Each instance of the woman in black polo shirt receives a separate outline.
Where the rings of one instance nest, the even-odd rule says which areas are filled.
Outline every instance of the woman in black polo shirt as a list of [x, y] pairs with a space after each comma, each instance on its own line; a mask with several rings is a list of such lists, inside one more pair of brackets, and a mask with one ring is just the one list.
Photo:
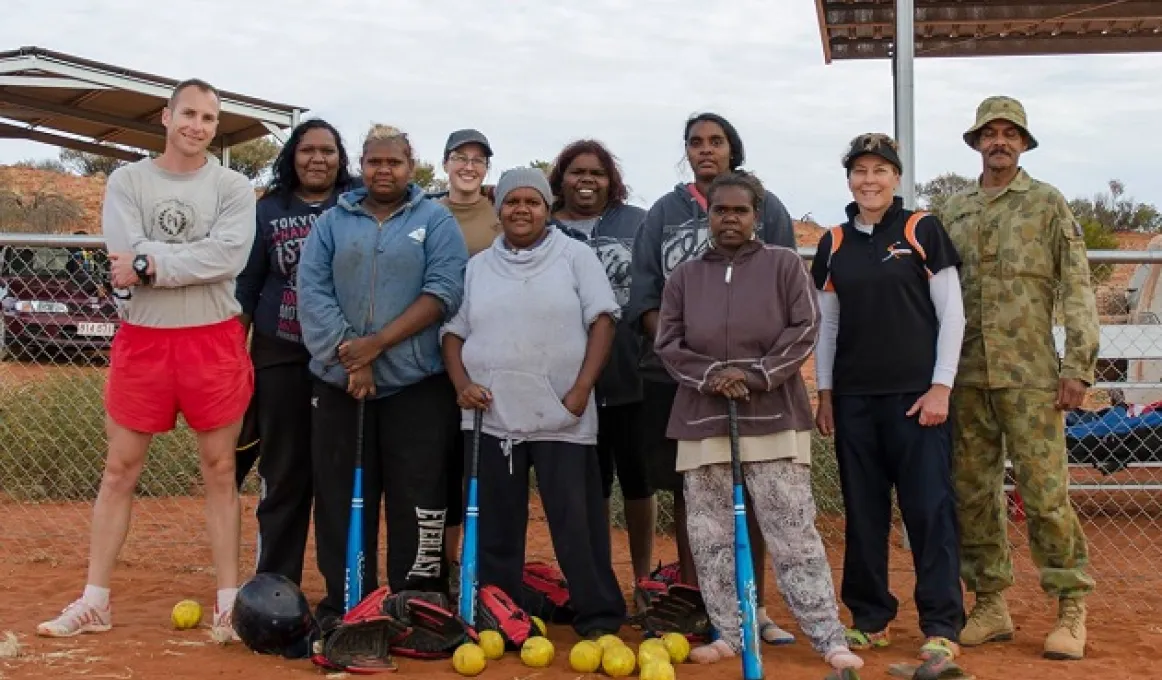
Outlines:
[[957, 641], [965, 619], [959, 576], [958, 530], [951, 476], [951, 440], [948, 420], [948, 397], [955, 378], [964, 328], [964, 315], [957, 270], [961, 259], [937, 217], [906, 210], [895, 193], [903, 173], [895, 142], [886, 135], [873, 133], [856, 136], [843, 159], [854, 201], [847, 206], [848, 222], [830, 229], [820, 242], [811, 269], [819, 294], [822, 323], [816, 358], [819, 404], [815, 422], [822, 435], [834, 434], [842, 489], [847, 514], [845, 559], [841, 597], [855, 619], [847, 637], [853, 650], [887, 646], [898, 603], [888, 588], [888, 547], [894, 486], [912, 548], [916, 574], [915, 599], [925, 640], [920, 658], [941, 654], [953, 659], [959, 652]]

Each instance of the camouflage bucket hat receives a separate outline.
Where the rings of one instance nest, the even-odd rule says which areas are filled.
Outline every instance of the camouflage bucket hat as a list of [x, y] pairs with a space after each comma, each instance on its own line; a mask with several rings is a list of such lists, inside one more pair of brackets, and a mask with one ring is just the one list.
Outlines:
[[993, 120], [1005, 120], [1019, 127], [1025, 135], [1028, 141], [1028, 151], [1037, 148], [1038, 142], [1029, 131], [1025, 109], [1019, 101], [1010, 97], [1002, 96], [994, 96], [983, 100], [977, 109], [975, 125], [963, 134], [963, 138], [966, 144], [975, 149], [975, 142], [980, 130]]

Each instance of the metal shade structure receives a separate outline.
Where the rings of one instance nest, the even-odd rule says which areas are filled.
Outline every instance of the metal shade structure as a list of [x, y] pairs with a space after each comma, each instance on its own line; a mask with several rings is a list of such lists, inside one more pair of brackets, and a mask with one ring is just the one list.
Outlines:
[[[1162, 3], [1155, 0], [914, 0], [915, 57], [959, 57], [1126, 53], [1162, 51]], [[816, 0], [825, 61], [891, 58], [895, 31], [895, 2], [891, 0]]]
[[908, 207], [915, 206], [913, 63], [915, 57], [961, 57], [1061, 55], [1162, 52], [1162, 1], [1150, 0], [815, 0], [825, 63], [841, 60], [892, 59], [895, 86], [896, 132], [905, 169], [900, 188]]
[[[132, 161], [164, 150], [166, 132], [159, 121], [177, 80], [35, 47], [25, 47], [0, 53], [0, 138], [19, 138]], [[305, 109], [300, 106], [268, 101], [220, 89], [221, 109], [218, 133], [209, 147], [228, 163], [229, 147], [271, 134], [281, 142], [286, 140], [287, 130], [297, 125]]]

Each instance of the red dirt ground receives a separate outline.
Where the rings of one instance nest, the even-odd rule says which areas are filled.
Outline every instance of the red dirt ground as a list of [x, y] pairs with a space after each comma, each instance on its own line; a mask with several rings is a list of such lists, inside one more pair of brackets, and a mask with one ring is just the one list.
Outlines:
[[[169, 626], [169, 610], [179, 599], [192, 598], [211, 603], [214, 583], [205, 548], [177, 555], [172, 548], [179, 536], [158, 534], [148, 521], [136, 525], [114, 579], [116, 627], [111, 633], [64, 640], [38, 639], [33, 632], [36, 623], [52, 616], [75, 595], [85, 579], [83, 560], [17, 560], [9, 549], [0, 551], [0, 631], [13, 630], [22, 645], [20, 657], [0, 660], [0, 679], [74, 677], [94, 679], [248, 677], [318, 678], [323, 673], [306, 661], [291, 661], [256, 655], [239, 645], [222, 648], [209, 642], [207, 629], [177, 632]], [[1081, 662], [1051, 662], [1039, 658], [1040, 644], [1051, 623], [1052, 612], [1027, 570], [1027, 549], [1021, 536], [1013, 534], [1022, 574], [1010, 595], [1018, 631], [1015, 642], [969, 651], [961, 660], [980, 679], [1009, 677], [1033, 680], [1144, 678], [1142, 664], [1162, 652], [1162, 628], [1152, 622], [1162, 603], [1151, 575], [1159, 562], [1140, 564], [1141, 576], [1118, 571], [1123, 578], [1115, 588], [1127, 601], [1112, 603], [1095, 596], [1091, 610], [1088, 658]], [[863, 678], [886, 677], [887, 664], [911, 658], [920, 642], [912, 599], [909, 554], [895, 549], [892, 564], [893, 586], [902, 603], [893, 649], [866, 653]], [[523, 667], [514, 653], [490, 665], [480, 677], [507, 680], [572, 680], [580, 676], [567, 667], [567, 650], [577, 638], [569, 628], [551, 630], [558, 652], [551, 668], [539, 672]], [[819, 680], [827, 670], [801, 636], [792, 647], [763, 650], [767, 678], [783, 680]], [[201, 514], [197, 499], [140, 501], [137, 518], [157, 517], [163, 507], [169, 512], [171, 532], [198, 531]], [[85, 533], [79, 521], [88, 506], [62, 505], [38, 506], [46, 526], [59, 520], [61, 532], [76, 540]], [[1105, 524], [1090, 534], [1104, 542], [1091, 546], [1093, 555], [1111, 555], [1129, 546], [1117, 546], [1117, 520], [1087, 517], [1087, 527]], [[705, 680], [737, 679], [741, 670], [735, 661], [709, 667], [680, 665], [679, 678]], [[553, 559], [543, 516], [535, 506], [529, 531], [528, 558]], [[401, 674], [423, 673], [432, 680], [454, 680], [449, 661], [399, 661]], [[615, 565], [624, 587], [631, 581], [625, 533], [614, 531]], [[766, 600], [775, 618], [797, 632], [780, 600], [771, 578]], [[312, 602], [321, 595], [320, 578], [309, 568], [304, 588]], [[667, 537], [656, 539], [657, 559], [672, 560], [675, 546]], [[244, 533], [253, 537], [253, 497], [244, 498]], [[819, 529], [832, 537], [842, 529], [841, 520], [822, 518]], [[6, 545], [20, 530], [10, 525], [0, 531]], [[1145, 536], [1134, 530], [1135, 538], [1156, 545], [1162, 536]], [[0, 501], [0, 513], [12, 519], [11, 506]], [[626, 628], [623, 636], [634, 645], [639, 638]], [[53, 539], [41, 534], [43, 547], [50, 552]], [[840, 564], [840, 552], [832, 549], [832, 564]], [[252, 564], [252, 551], [244, 555], [243, 564]]]

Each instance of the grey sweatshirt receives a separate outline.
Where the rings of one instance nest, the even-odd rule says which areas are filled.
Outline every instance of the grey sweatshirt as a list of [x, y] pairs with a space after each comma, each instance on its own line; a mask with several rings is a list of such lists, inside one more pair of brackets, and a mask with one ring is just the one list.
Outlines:
[[[596, 443], [598, 421], [593, 393], [581, 419], [566, 410], [561, 400], [574, 383], [584, 360], [590, 325], [603, 313], [618, 320], [621, 311], [600, 261], [589, 246], [550, 227], [544, 241], [530, 249], [514, 252], [505, 247], [503, 237], [498, 237], [491, 247], [472, 257], [467, 264], [463, 302], [457, 314], [441, 330], [441, 338], [449, 332], [463, 339], [462, 360], [471, 381], [490, 389], [494, 401], [483, 416], [482, 432], [510, 441], [557, 441], [589, 445]], [[472, 412], [463, 411], [462, 429], [472, 429]]]
[[109, 252], [132, 252], [153, 256], [156, 273], [151, 285], [133, 287], [131, 298], [121, 304], [121, 318], [134, 325], [163, 328], [191, 327], [216, 323], [238, 316], [242, 308], [235, 297], [235, 280], [245, 265], [255, 236], [256, 195], [248, 180], [238, 172], [225, 168], [213, 157], [196, 172], [179, 174], [166, 171], [147, 158], [116, 169], [108, 178], [103, 206], [102, 227]]

